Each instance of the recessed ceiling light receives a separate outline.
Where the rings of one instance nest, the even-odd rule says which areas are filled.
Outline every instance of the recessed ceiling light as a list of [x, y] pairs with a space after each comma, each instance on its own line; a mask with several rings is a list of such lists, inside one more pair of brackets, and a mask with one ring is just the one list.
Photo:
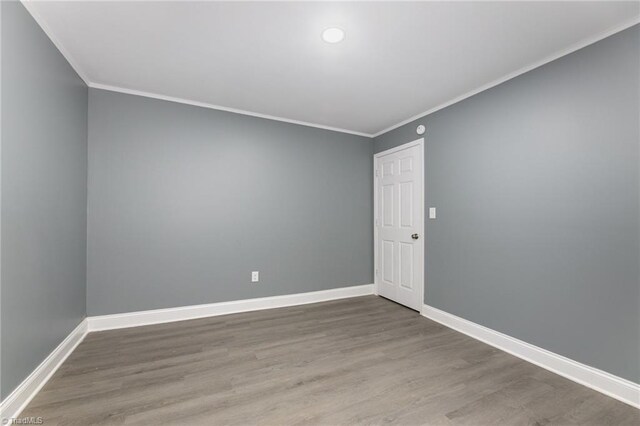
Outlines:
[[322, 33], [322, 37], [325, 42], [330, 43], [337, 43], [343, 40], [345, 36], [344, 30], [336, 27], [325, 29]]

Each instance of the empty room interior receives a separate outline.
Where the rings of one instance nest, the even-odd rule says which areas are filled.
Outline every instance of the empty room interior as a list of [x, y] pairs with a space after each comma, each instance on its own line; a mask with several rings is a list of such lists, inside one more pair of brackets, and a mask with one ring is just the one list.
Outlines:
[[626, 1], [222, 2], [210, 1], [5, 1], [0, 2], [1, 65], [0, 162], [0, 417], [2, 424], [88, 425], [640, 425], [640, 1]]

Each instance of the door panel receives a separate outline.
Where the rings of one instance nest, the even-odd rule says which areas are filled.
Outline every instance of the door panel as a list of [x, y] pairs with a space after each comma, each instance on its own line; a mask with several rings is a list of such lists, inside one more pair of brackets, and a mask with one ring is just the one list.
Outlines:
[[400, 227], [413, 227], [413, 182], [401, 182], [399, 186], [400, 186], [400, 201], [399, 205], [400, 213]]
[[[410, 143], [407, 147], [376, 158], [376, 240], [377, 248], [376, 280], [379, 294], [413, 309], [420, 310], [423, 303], [423, 270], [424, 260], [423, 231], [424, 222], [423, 211], [423, 160], [421, 143]], [[417, 234], [418, 239], [411, 238]]]
[[400, 269], [400, 276], [399, 285], [407, 289], [412, 290], [413, 288], [413, 244], [403, 243], [405, 242], [399, 242], [400, 250], [400, 259], [399, 263]]
[[393, 285], [394, 283], [394, 241], [383, 241], [382, 243], [383, 247], [382, 252], [382, 279], [387, 283]]
[[390, 161], [386, 161], [382, 163], [382, 176], [385, 177], [389, 176], [393, 176], [394, 165], [394, 161], [392, 160]]
[[393, 184], [388, 184], [382, 186], [382, 214], [383, 218], [382, 222], [383, 226], [388, 227], [393, 227], [394, 223], [394, 189], [395, 189]]
[[413, 169], [413, 161], [412, 157], [405, 157], [400, 159], [400, 168], [401, 174], [407, 172], [411, 172]]

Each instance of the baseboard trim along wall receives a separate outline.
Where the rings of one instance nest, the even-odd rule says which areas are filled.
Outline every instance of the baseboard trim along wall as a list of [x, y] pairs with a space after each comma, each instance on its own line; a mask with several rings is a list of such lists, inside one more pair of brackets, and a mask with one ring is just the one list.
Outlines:
[[345, 287], [320, 291], [233, 301], [144, 311], [88, 317], [88, 323], [89, 331], [97, 331], [133, 327], [222, 315], [283, 307], [293, 306], [374, 294], [374, 284], [366, 284], [357, 286]]
[[1, 419], [6, 419], [17, 418], [27, 405], [53, 375], [67, 358], [82, 341], [88, 332], [87, 321], [85, 318], [37, 367], [15, 390], [4, 399], [0, 405]]
[[[181, 307], [108, 315], [89, 317], [82, 321], [51, 353], [0, 405], [0, 411], [3, 419], [16, 418], [81, 342], [88, 332], [133, 327], [260, 310], [308, 304], [374, 294], [374, 284], [363, 285], [312, 292]], [[562, 356], [427, 305], [423, 305], [421, 314], [425, 317], [576, 382], [640, 409], [640, 385]]]
[[640, 385], [541, 348], [451, 314], [427, 305], [423, 305], [422, 315], [446, 326], [550, 371], [609, 396], [640, 409]]
[[82, 341], [88, 332], [132, 327], [237, 313], [307, 304], [374, 294], [374, 284], [358, 285], [320, 291], [208, 304], [99, 316], [89, 317], [82, 321], [20, 385], [0, 404], [1, 419], [17, 418], [26, 406], [47, 382], [67, 358]]

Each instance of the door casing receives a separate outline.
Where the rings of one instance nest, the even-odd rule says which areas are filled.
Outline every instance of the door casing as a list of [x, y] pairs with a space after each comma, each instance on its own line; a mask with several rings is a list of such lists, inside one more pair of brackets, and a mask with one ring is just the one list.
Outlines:
[[[373, 155], [373, 173], [374, 177], [373, 181], [374, 201], [373, 205], [374, 213], [374, 221], [373, 225], [374, 229], [374, 291], [377, 296], [379, 293], [378, 289], [379, 283], [379, 272], [378, 263], [379, 259], [378, 246], [378, 241], [379, 237], [378, 232], [378, 189], [379, 179], [377, 169], [377, 164], [378, 158], [416, 146], [420, 146], [420, 153], [419, 160], [422, 164], [422, 174], [421, 178], [422, 182], [422, 201], [420, 205], [421, 216], [422, 218], [419, 225], [419, 231], [420, 237], [417, 243], [422, 245], [423, 263], [417, 275], [418, 281], [422, 283], [419, 287], [421, 306], [425, 304], [425, 297], [426, 277], [424, 272], [426, 260], [426, 240], [425, 223], [426, 219], [425, 214], [425, 189], [426, 185], [425, 178], [424, 143], [424, 138], [421, 138], [375, 154]], [[423, 312], [421, 307], [420, 312]]]

